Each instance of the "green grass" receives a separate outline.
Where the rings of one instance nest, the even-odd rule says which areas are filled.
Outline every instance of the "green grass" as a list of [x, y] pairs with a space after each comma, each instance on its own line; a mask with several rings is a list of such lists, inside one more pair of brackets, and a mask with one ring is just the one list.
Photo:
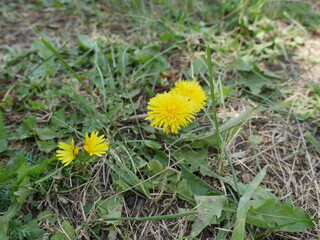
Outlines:
[[[0, 7], [0, 13], [16, 28], [0, 30], [4, 38], [1, 48], [0, 73], [0, 156], [0, 239], [157, 239], [205, 239], [209, 237], [216, 239], [256, 239], [269, 235], [273, 239], [282, 236], [297, 236], [306, 240], [318, 229], [315, 212], [299, 204], [299, 193], [295, 193], [293, 201], [271, 183], [281, 175], [276, 181], [286, 182], [285, 173], [273, 170], [276, 163], [265, 160], [266, 156], [283, 161], [283, 168], [287, 170], [286, 160], [299, 171], [315, 173], [311, 161], [300, 162], [301, 153], [319, 159], [319, 144], [320, 88], [316, 82], [303, 85], [304, 98], [287, 101], [297, 88], [294, 84], [298, 78], [318, 67], [316, 58], [314, 63], [291, 74], [289, 70], [294, 64], [295, 50], [313, 35], [319, 34], [319, 11], [313, 2], [296, 3], [268, 1], [200, 1], [152, 0], [108, 1], [107, 5], [97, 1], [43, 1], [27, 4], [22, 0], [17, 4], [7, 4]], [[148, 101], [158, 93], [170, 90], [178, 79], [192, 80], [195, 76], [208, 96], [206, 106], [189, 126], [180, 130], [178, 134], [167, 134], [150, 126], [149, 121], [144, 120]], [[69, 142], [73, 138], [81, 148], [85, 134], [98, 130], [110, 143], [110, 150], [102, 157], [93, 157], [89, 163], [84, 163], [85, 156], [65, 167], [56, 159], [57, 142]], [[292, 140], [291, 145], [298, 144], [295, 149], [280, 157], [276, 154], [263, 155], [272, 144], [265, 139], [274, 134], [256, 130], [263, 124], [264, 114], [269, 121], [279, 120], [281, 126], [288, 127], [288, 119], [297, 121], [307, 133], [299, 140], [305, 144], [303, 149], [298, 149], [300, 145]], [[250, 165], [237, 160], [237, 154], [247, 150], [254, 160]], [[243, 180], [246, 173], [253, 176], [249, 181]], [[236, 148], [242, 141], [245, 145], [244, 150]], [[19, 8], [19, 4], [26, 4], [26, 10]], [[33, 20], [32, 14], [39, 16], [39, 20]], [[19, 36], [23, 29], [28, 36]], [[17, 39], [12, 43], [12, 33]], [[31, 15], [26, 15], [24, 11], [31, 11]]]

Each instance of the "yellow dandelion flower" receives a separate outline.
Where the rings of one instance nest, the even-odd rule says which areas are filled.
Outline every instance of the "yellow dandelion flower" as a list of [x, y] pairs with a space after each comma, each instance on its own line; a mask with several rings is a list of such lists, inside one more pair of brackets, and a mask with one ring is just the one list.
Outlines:
[[65, 143], [61, 142], [58, 143], [58, 147], [63, 150], [58, 150], [56, 151], [59, 162], [60, 160], [64, 165], [65, 166], [69, 165], [72, 160], [78, 155], [79, 147], [75, 146], [74, 141], [74, 139], [72, 139], [70, 143], [70, 145]]
[[205, 101], [207, 97], [207, 96], [195, 78], [191, 81], [189, 81], [181, 80], [175, 83], [175, 87], [169, 91], [172, 93], [179, 94], [187, 97], [192, 100], [196, 103], [196, 112], [200, 112], [203, 107], [204, 107], [206, 103]]
[[85, 142], [83, 148], [91, 155], [89, 156], [95, 155], [100, 157], [104, 154], [106, 153], [106, 152], [109, 148], [109, 142], [103, 142], [106, 140], [104, 136], [105, 135], [102, 135], [98, 137], [99, 132], [97, 131], [93, 131], [89, 137], [89, 134], [87, 132], [85, 135]]
[[191, 101], [186, 97], [181, 95], [170, 93], [157, 94], [154, 98], [150, 99], [147, 108], [149, 110], [147, 120], [151, 120], [151, 126], [156, 127], [162, 127], [164, 132], [167, 134], [170, 132], [174, 133], [178, 133], [178, 131], [181, 127], [185, 127], [192, 122], [195, 117], [195, 102]]

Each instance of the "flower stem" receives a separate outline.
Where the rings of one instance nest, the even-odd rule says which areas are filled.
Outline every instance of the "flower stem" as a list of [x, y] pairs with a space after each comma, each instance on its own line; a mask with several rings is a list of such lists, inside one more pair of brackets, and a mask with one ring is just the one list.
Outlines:
[[221, 147], [220, 134], [219, 130], [217, 117], [216, 110], [216, 102], [214, 86], [213, 74], [212, 70], [211, 51], [210, 47], [208, 47], [206, 53], [207, 51], [207, 62], [209, 74], [209, 80], [210, 86], [211, 96], [213, 111], [213, 119], [215, 127], [217, 139], [218, 150], [219, 154], [221, 151]]

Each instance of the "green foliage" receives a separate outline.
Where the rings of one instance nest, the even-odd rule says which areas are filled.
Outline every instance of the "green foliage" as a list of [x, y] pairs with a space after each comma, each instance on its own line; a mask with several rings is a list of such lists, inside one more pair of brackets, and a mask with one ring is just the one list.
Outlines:
[[213, 224], [217, 224], [222, 220], [218, 221], [218, 219], [221, 217], [223, 209], [227, 202], [227, 200], [226, 196], [222, 195], [223, 196], [195, 196], [196, 203], [200, 206], [197, 209], [199, 212], [192, 226], [192, 235], [195, 236], [199, 235], [206, 226]]
[[[263, 228], [267, 229], [276, 226], [283, 225], [285, 226], [280, 227], [279, 230], [291, 232], [297, 232], [302, 231], [306, 229], [314, 227], [314, 224], [311, 222], [304, 222], [302, 221], [310, 219], [309, 215], [300, 208], [296, 208], [292, 207], [290, 202], [280, 203], [277, 202], [276, 199], [265, 199], [263, 200], [255, 200], [250, 203], [251, 206], [247, 218], [247, 223]], [[287, 225], [285, 224], [296, 222], [298, 223]]]
[[[121, 218], [121, 216], [123, 205], [123, 199], [120, 197], [115, 197], [104, 200], [101, 200], [97, 201], [96, 206], [97, 204], [97, 211], [100, 217], [105, 219], [106, 218]], [[115, 224], [118, 222], [108, 222], [111, 223]]]
[[7, 150], [8, 145], [7, 136], [4, 125], [2, 112], [0, 110], [0, 153], [6, 150]]
[[[4, 55], [0, 62], [0, 87], [4, 89], [0, 94], [0, 157], [4, 159], [0, 164], [0, 211], [4, 214], [0, 218], [0, 239], [42, 239], [48, 235], [50, 239], [76, 239], [83, 232], [91, 238], [99, 239], [101, 232], [110, 232], [108, 238], [133, 239], [125, 221], [153, 221], [192, 216], [188, 220], [192, 221], [191, 234], [193, 238], [200, 237], [212, 226], [221, 228], [216, 239], [244, 239], [251, 227], [257, 227], [257, 237], [278, 226], [280, 231], [292, 232], [305, 230], [314, 226], [308, 214], [300, 208], [293, 207], [290, 202], [279, 202], [270, 189], [259, 186], [266, 172], [264, 168], [248, 185], [239, 181], [228, 148], [258, 107], [231, 118], [217, 114], [215, 107], [228, 108], [229, 101], [237, 101], [240, 109], [243, 102], [256, 106], [261, 104], [260, 98], [272, 103], [272, 108], [285, 113], [289, 112], [301, 121], [318, 119], [320, 106], [320, 90], [316, 83], [308, 85], [304, 96], [296, 101], [285, 101], [279, 106], [277, 97], [289, 97], [295, 89], [279, 86], [280, 81], [288, 77], [287, 63], [291, 62], [292, 52], [306, 40], [308, 31], [319, 32], [319, 14], [309, 2], [289, 3], [263, 0], [259, 1], [193, 1], [162, 0], [146, 1], [129, 0], [113, 1], [103, 4], [98, 1], [43, 0], [25, 5], [31, 11], [44, 11], [53, 16], [57, 11], [64, 16], [72, 16], [75, 21], [70, 22], [65, 18], [64, 26], [71, 26], [76, 32], [58, 37], [47, 37], [47, 29], [41, 27], [42, 37], [26, 44], [24, 51], [8, 45], [2, 47]], [[181, 131], [181, 135], [166, 135], [149, 126], [147, 121], [141, 121], [146, 111], [147, 101], [157, 93], [167, 91], [179, 78], [190, 79], [195, 77], [200, 81], [209, 97], [206, 108], [192, 124]], [[58, 142], [73, 139], [83, 139], [83, 134], [99, 129], [111, 142], [111, 149], [108, 155], [85, 164], [80, 161], [87, 156], [79, 156], [79, 161], [65, 168], [56, 160], [55, 153]], [[150, 201], [158, 202], [158, 197], [170, 202], [176, 200], [185, 205], [185, 214], [126, 218], [122, 215], [135, 213], [124, 210], [127, 192], [145, 197]], [[87, 221], [77, 221], [71, 210], [58, 201], [65, 195], [79, 197], [81, 191], [84, 203], [82, 214]], [[320, 154], [319, 142], [316, 136], [306, 135], [305, 140]], [[262, 146], [263, 140], [261, 136], [252, 134], [247, 143]], [[45, 206], [56, 210], [57, 214], [42, 210], [41, 204], [48, 198], [54, 202]], [[0, 9], [6, 15], [20, 4], [10, 3]], [[24, 211], [35, 206], [40, 212], [39, 216]], [[54, 31], [62, 28], [51, 23], [47, 26]], [[217, 182], [223, 184], [223, 192], [217, 189]], [[207, 59], [204, 53], [207, 48], [212, 52]], [[229, 160], [229, 166], [224, 164], [224, 157]], [[86, 26], [95, 30], [94, 34], [87, 30]], [[196, 212], [188, 212], [187, 208], [195, 208]], [[278, 93], [271, 98], [269, 92]]]

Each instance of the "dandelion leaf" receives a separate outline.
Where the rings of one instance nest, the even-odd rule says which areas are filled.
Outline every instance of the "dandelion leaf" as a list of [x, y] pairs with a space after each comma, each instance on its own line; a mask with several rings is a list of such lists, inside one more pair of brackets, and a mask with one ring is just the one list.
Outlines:
[[225, 204], [226, 204], [227, 200], [226, 196], [222, 195], [223, 196], [195, 196], [196, 203], [200, 206], [196, 209], [199, 211], [192, 226], [192, 230], [191, 232], [192, 236], [196, 236], [201, 233], [202, 230], [207, 226], [213, 224], [218, 224], [217, 219], [219, 219], [222, 213]]

